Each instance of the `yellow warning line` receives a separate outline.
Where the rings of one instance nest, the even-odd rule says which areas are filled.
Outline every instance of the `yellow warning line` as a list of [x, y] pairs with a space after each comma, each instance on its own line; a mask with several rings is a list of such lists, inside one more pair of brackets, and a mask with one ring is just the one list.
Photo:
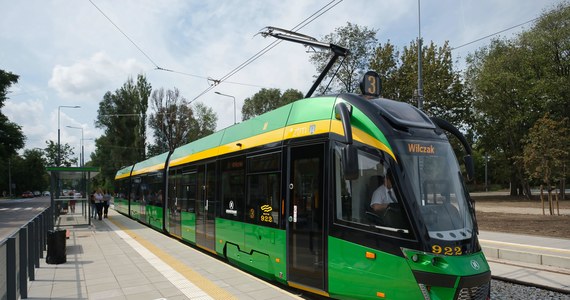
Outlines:
[[211, 281], [193, 270], [177, 259], [162, 250], [149, 241], [143, 238], [113, 219], [111, 216], [107, 219], [110, 221], [152, 253], [158, 257], [165, 263], [175, 270], [210, 296], [215, 299], [238, 299], [227, 291], [219, 287]]

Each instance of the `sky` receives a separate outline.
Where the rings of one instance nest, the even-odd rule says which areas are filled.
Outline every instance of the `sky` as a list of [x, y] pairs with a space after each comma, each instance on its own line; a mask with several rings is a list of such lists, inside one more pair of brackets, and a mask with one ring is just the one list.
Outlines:
[[[208, 78], [221, 79], [275, 40], [256, 34], [268, 25], [290, 30], [327, 5], [330, 9], [303, 27], [299, 32], [319, 39], [350, 22], [377, 31], [376, 39], [382, 43], [389, 41], [401, 49], [418, 37], [418, 0], [346, 0], [337, 2], [296, 0], [201, 1], [189, 0], [24, 0], [20, 1], [0, 0], [0, 69], [19, 75], [19, 81], [9, 89], [8, 99], [1, 111], [11, 120], [21, 126], [26, 139], [25, 149], [45, 148], [47, 139], [57, 142], [58, 127], [62, 144], [68, 143], [79, 156], [82, 131], [86, 163], [95, 148], [95, 140], [104, 132], [94, 125], [99, 104], [106, 92], [115, 92], [129, 79], [143, 73], [154, 89], [178, 89], [186, 99], [202, 102], [218, 115], [217, 130], [234, 124], [234, 100], [230, 97], [220, 96], [217, 92], [235, 97], [237, 120], [241, 121], [241, 109], [245, 99], [252, 96], [262, 88], [296, 89], [306, 93], [313, 83], [313, 76], [318, 75], [303, 45], [285, 42], [281, 43], [208, 92], [200, 96], [210, 85]], [[438, 46], [448, 41], [453, 48], [533, 19], [555, 6], [561, 0], [425, 0], [420, 3], [421, 35], [425, 42], [434, 41]], [[458, 70], [464, 69], [467, 55], [488, 44], [489, 38], [451, 51]], [[531, 27], [530, 23], [499, 34], [495, 37], [511, 38]], [[72, 109], [60, 106], [81, 106]]]

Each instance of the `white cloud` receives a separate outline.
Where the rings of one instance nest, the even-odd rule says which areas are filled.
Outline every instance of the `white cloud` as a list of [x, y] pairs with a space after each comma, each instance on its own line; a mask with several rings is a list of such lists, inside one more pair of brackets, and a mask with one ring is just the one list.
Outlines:
[[127, 59], [123, 61], [114, 61], [103, 52], [98, 52], [88, 59], [80, 61], [72, 65], [68, 66], [56, 65], [53, 69], [51, 78], [48, 84], [58, 92], [61, 97], [68, 98], [79, 95], [96, 95], [100, 96], [102, 92], [116, 84], [117, 76], [124, 78], [131, 74], [136, 74], [142, 72], [143, 68], [142, 64], [138, 63], [133, 59]]
[[[93, 126], [99, 102], [107, 91], [115, 92], [129, 78], [143, 72], [154, 89], [177, 87], [188, 100], [192, 99], [208, 87], [207, 79], [155, 70], [156, 65], [184, 73], [219, 79], [274, 40], [254, 35], [266, 25], [290, 29], [330, 1], [284, 1], [261, 0], [239, 1], [188, 1], [172, 0], [110, 1], [98, 0], [93, 2], [146, 53], [140, 51], [88, 1], [4, 1], [0, 14], [0, 68], [20, 75], [19, 83], [12, 87], [9, 101], [3, 111], [10, 119], [22, 126], [29, 143], [26, 147], [43, 147], [46, 139], [57, 140], [57, 114], [59, 105], [81, 105], [81, 109], [61, 109], [62, 142], [78, 144], [78, 131], [63, 129], [68, 125], [84, 127], [85, 138], [96, 138], [102, 133]], [[539, 16], [543, 7], [549, 7], [560, 0], [535, 1], [531, 0], [440, 0], [422, 2], [422, 37], [439, 45], [447, 39], [454, 46]], [[279, 89], [294, 88], [305, 93], [313, 82], [316, 71], [302, 45], [284, 42], [197, 100], [211, 107], [219, 115], [218, 130], [233, 124], [233, 100], [212, 93], [218, 91], [236, 97], [238, 121], [244, 99], [256, 93], [260, 88], [246, 84]], [[302, 33], [319, 38], [348, 22], [377, 29], [379, 42], [390, 41], [399, 48], [405, 46], [417, 36], [417, 0], [394, 0], [372, 1], [352, 0], [342, 2], [302, 29]], [[454, 58], [463, 57], [489, 40], [453, 52]], [[86, 151], [93, 149], [87, 142]]]

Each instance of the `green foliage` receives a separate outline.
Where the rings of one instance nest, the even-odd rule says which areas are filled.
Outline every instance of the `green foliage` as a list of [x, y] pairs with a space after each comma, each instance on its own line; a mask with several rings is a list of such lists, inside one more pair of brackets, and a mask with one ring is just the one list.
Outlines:
[[[431, 43], [422, 47], [422, 60], [424, 100], [424, 111], [430, 115], [442, 118], [459, 127], [466, 127], [470, 120], [470, 108], [469, 95], [463, 85], [460, 73], [454, 70], [451, 52], [448, 42], [439, 47]], [[381, 76], [382, 84], [382, 97], [407, 102], [415, 106], [417, 102], [418, 61], [417, 42], [413, 41], [400, 52], [389, 41], [384, 44], [379, 44], [370, 61], [370, 69], [375, 71]]]
[[191, 106], [185, 98], [181, 96], [178, 89], [165, 91], [162, 88], [152, 93], [152, 107], [154, 111], [149, 120], [149, 125], [153, 130], [155, 141], [154, 145], [149, 145], [148, 152], [149, 156], [161, 154], [167, 151], [171, 151], [180, 146], [213, 133], [216, 127], [217, 117], [213, 110], [201, 103], [197, 103]]
[[16, 155], [16, 151], [24, 147], [26, 138], [23, 134], [21, 126], [15, 123], [9, 121], [9, 120], [4, 114], [0, 113], [0, 140], [2, 141], [0, 144], [0, 158], [6, 158], [12, 155]]
[[[25, 146], [25, 137], [23, 134], [21, 126], [10, 121], [0, 110], [0, 181], [0, 190], [8, 192], [9, 190], [8, 177], [11, 162], [9, 161], [11, 157], [17, 157], [17, 151]], [[9, 72], [0, 69], [0, 109], [4, 106], [4, 102], [8, 99], [7, 94], [11, 85], [17, 83], [19, 76]]]
[[[25, 191], [43, 191], [49, 188], [49, 176], [46, 170], [46, 162], [43, 156], [42, 150], [33, 149], [31, 150], [25, 150], [22, 156], [18, 155], [14, 155], [4, 161], [0, 162], [0, 167], [7, 172], [2, 174], [2, 182], [1, 191], [8, 194], [9, 190], [8, 184], [9, 180], [13, 184], [12, 195], [18, 196]], [[9, 174], [11, 178], [7, 178]]]
[[558, 180], [564, 177], [564, 166], [568, 161], [570, 157], [568, 148], [570, 147], [570, 131], [564, 124], [569, 120], [566, 118], [559, 121], [555, 121], [546, 114], [539, 119], [529, 131], [528, 137], [525, 141], [522, 159], [527, 173], [532, 178], [540, 179], [546, 186], [550, 186], [553, 179]]
[[[523, 164], [518, 158], [523, 157], [524, 141], [537, 120], [546, 113], [556, 120], [560, 120], [569, 114], [570, 100], [570, 26], [570, 7], [561, 4], [549, 12], [543, 14], [533, 27], [512, 40], [493, 40], [489, 46], [480, 49], [469, 56], [466, 76], [468, 89], [473, 92], [475, 125], [478, 146], [497, 159], [503, 160], [505, 166], [511, 170], [510, 179], [513, 188], [511, 194], [521, 194], [516, 188], [523, 188], [526, 195], [530, 195]], [[565, 121], [563, 126], [568, 127], [569, 123]]]
[[101, 179], [98, 185], [103, 186], [112, 181], [117, 170], [124, 166], [146, 159], [146, 113], [152, 88], [144, 75], [138, 75], [136, 83], [130, 77], [125, 84], [113, 93], [107, 92], [100, 103], [95, 126], [104, 130], [104, 134], [96, 140], [96, 151], [90, 155], [94, 165], [101, 167]]
[[244, 100], [244, 104], [242, 108], [242, 120], [244, 121], [292, 102], [303, 98], [303, 95], [300, 91], [292, 89], [288, 89], [282, 95], [280, 89], [267, 89], [263, 88], [253, 96]]
[[[375, 48], [377, 41], [376, 37], [377, 30], [368, 28], [365, 26], [361, 26], [347, 22], [346, 26], [336, 28], [334, 32], [323, 37], [322, 41], [345, 47], [351, 52], [345, 59], [341, 58], [339, 59], [324, 78], [323, 83], [328, 83], [333, 75], [335, 70], [339, 69], [337, 76], [332, 79], [331, 85], [329, 91], [344, 92], [350, 93], [358, 91], [361, 78], [367, 70], [370, 58], [374, 53]], [[311, 61], [316, 67], [318, 73], [320, 74], [328, 63], [332, 54], [328, 52], [317, 52], [311, 56]], [[325, 92], [326, 84], [320, 86], [317, 90], [322, 94]]]
[[[22, 132], [21, 126], [12, 122], [0, 111], [0, 139], [3, 143], [0, 143], [0, 160], [4, 159], [16, 154], [16, 150], [23, 148], [25, 144], [25, 137]], [[4, 105], [4, 103], [7, 98], [8, 90], [11, 85], [17, 83], [19, 76], [9, 72], [0, 69], [0, 110]]]
[[202, 102], [198, 102], [194, 104], [193, 110], [195, 114], [194, 122], [192, 124], [193, 128], [190, 134], [186, 140], [186, 143], [188, 143], [211, 134], [215, 132], [218, 117], [212, 108], [205, 106]]
[[383, 98], [393, 99], [397, 99], [399, 98], [398, 73], [401, 64], [399, 59], [400, 54], [396, 47], [388, 41], [383, 44], [378, 44], [370, 61], [369, 68], [377, 72], [381, 79], [381, 90]]
[[41, 192], [49, 187], [49, 176], [46, 170], [46, 161], [43, 156], [43, 150], [33, 149], [31, 150], [25, 150], [23, 154], [23, 172], [26, 173], [24, 182], [22, 182], [23, 186], [23, 190], [39, 191]]
[[[60, 145], [61, 162], [60, 166], [69, 167], [77, 165], [78, 159], [75, 155], [73, 149], [69, 144], [65, 143], [65, 144]], [[50, 140], [46, 142], [46, 148], [44, 149], [45, 153], [45, 162], [47, 166], [57, 166], [58, 152], [58, 144]]]
[[149, 156], [160, 154], [168, 151], [172, 151], [179, 146], [184, 144], [187, 139], [192, 127], [193, 113], [191, 109], [188, 105], [188, 101], [182, 96], [177, 88], [165, 91], [161, 88], [152, 92], [151, 105], [153, 112], [150, 116], [149, 121], [149, 125], [153, 130], [153, 135], [155, 139], [155, 145], [149, 145]]
[[0, 108], [4, 107], [4, 103], [7, 98], [8, 88], [13, 84], [17, 83], [19, 78], [19, 76], [12, 73], [0, 69]]

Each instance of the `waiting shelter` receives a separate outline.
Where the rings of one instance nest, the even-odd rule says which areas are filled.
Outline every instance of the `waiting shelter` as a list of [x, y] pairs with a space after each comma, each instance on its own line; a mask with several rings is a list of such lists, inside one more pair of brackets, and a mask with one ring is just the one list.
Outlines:
[[91, 189], [91, 179], [101, 172], [99, 167], [47, 167], [46, 169], [50, 176], [50, 188], [51, 206], [54, 210], [54, 223], [56, 227], [64, 226], [91, 225], [92, 208], [90, 204], [89, 197]]

